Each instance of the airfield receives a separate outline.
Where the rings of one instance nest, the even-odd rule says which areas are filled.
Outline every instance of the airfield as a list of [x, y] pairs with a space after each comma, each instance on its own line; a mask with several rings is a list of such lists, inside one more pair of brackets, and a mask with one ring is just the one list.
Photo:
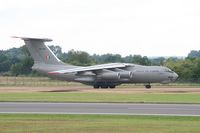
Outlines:
[[48, 80], [44, 82], [42, 80], [35, 82], [33, 77], [32, 83], [30, 79], [26, 82], [21, 82], [28, 80], [24, 79], [16, 82], [5, 81], [9, 85], [2, 84], [0, 88], [0, 127], [2, 132], [12, 132], [16, 133], [27, 132], [42, 132], [46, 133], [61, 132], [73, 132], [77, 133], [81, 132], [98, 133], [103, 132], [107, 133], [133, 132], [144, 133], [142, 132], [157, 133], [186, 132], [195, 133], [199, 132], [200, 128], [200, 84], [193, 85], [187, 84], [153, 85], [152, 89], [146, 89], [141, 85], [124, 85], [120, 86], [115, 89], [94, 89], [91, 87], [74, 83], [66, 83], [60, 82], [58, 83], [53, 80]]
[[148, 93], [164, 93], [168, 94], [172, 93], [176, 93], [180, 94], [185, 93], [199, 93], [200, 95], [200, 86], [166, 86], [168, 85], [162, 86], [152, 86], [154, 87], [150, 89], [146, 89], [142, 86], [133, 86], [132, 88], [132, 85], [128, 86], [120, 86], [114, 89], [93, 89], [92, 87], [83, 85], [74, 85], [76, 86], [71, 85], [69, 86], [52, 86], [54, 87], [48, 86], [29, 86], [31, 87], [23, 86], [4, 86], [0, 87], [0, 91], [1, 93], [5, 93], [10, 92], [10, 93], [19, 92], [29, 93], [30, 92], [71, 92], [90, 93], [108, 93], [129, 94]]
[[[200, 88], [184, 88], [180, 87], [176, 88], [169, 88], [165, 87], [161, 88], [156, 87], [151, 89], [137, 88], [130, 88], [127, 86], [123, 87], [119, 87], [115, 89], [94, 89], [91, 87], [80, 85], [81, 86], [59, 87], [18, 87], [0, 87], [0, 101], [2, 101], [0, 104], [0, 113], [15, 113], [38, 114], [96, 114], [119, 115], [154, 115], [189, 116], [200, 116], [200, 99], [198, 99], [200, 92]], [[195, 98], [199, 100], [193, 101], [191, 99], [195, 100]], [[6, 96], [7, 100], [3, 98]]]

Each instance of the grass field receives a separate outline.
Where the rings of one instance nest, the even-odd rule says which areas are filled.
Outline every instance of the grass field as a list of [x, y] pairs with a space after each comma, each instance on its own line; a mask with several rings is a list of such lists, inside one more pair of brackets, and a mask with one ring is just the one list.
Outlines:
[[76, 83], [74, 83], [62, 81], [57, 80], [48, 78], [49, 77], [12, 77], [4, 76], [0, 76], [0, 86], [36, 86], [34, 87], [43, 86], [72, 86], [70, 85], [74, 86], [78, 85], [79, 86], [82, 84]]
[[[78, 83], [62, 81], [57, 80], [48, 78], [49, 77], [16, 77], [0, 76], [0, 86], [33, 86], [37, 87], [44, 86], [80, 86], [85, 87], [85, 85]], [[160, 87], [164, 88], [169, 87], [178, 87], [176, 88], [183, 87], [200, 87], [200, 83], [172, 83], [170, 84], [152, 84], [154, 88], [159, 87], [160, 89]], [[121, 87], [125, 88], [129, 87], [136, 88], [140, 87], [142, 88], [145, 86], [142, 84], [124, 84], [119, 87]]]
[[[81, 84], [75, 83], [65, 82], [54, 80], [48, 78], [42, 77], [0, 77], [0, 101], [24, 101], [31, 102], [29, 101], [38, 102], [110, 102], [133, 103], [200, 103], [200, 91], [198, 88], [200, 84], [184, 84], [186, 85], [180, 84], [173, 84], [163, 86], [159, 85], [153, 86], [152, 90], [145, 90], [141, 84], [136, 86], [131, 84], [129, 85], [126, 84], [119, 87], [117, 87], [122, 89], [106, 90], [95, 90], [90, 87]], [[182, 89], [181, 86], [184, 86], [186, 89]], [[160, 87], [161, 88], [156, 90], [156, 87]], [[195, 91], [191, 90], [196, 87]], [[191, 89], [187, 89], [190, 85]], [[137, 89], [136, 87], [141, 88], [141, 89]], [[9, 85], [11, 87], [5, 87]], [[176, 90], [175, 88], [181, 88]], [[175, 86], [173, 89], [172, 86]], [[165, 87], [169, 87], [165, 89]]]
[[150, 93], [127, 94], [113, 93], [91, 93], [71, 92], [35, 92], [31, 93], [0, 93], [0, 100], [1, 102], [10, 101], [23, 101], [44, 102], [111, 102], [132, 103], [200, 103], [200, 93], [171, 93], [167, 94], [163, 93], [154, 94]]
[[200, 129], [200, 117], [184, 117], [162, 116], [124, 116], [90, 115], [41, 115], [19, 114], [0, 114], [0, 132], [3, 133], [61, 133], [134, 133], [191, 133], [199, 133]]
[[[198, 86], [200, 89], [200, 84], [196, 83], [197, 84], [178, 84], [176, 83], [167, 85], [163, 85], [155, 84], [152, 89], [153, 90], [158, 87], [163, 88], [167, 87], [170, 88], [174, 87], [175, 88], [181, 88], [183, 85], [186, 89], [187, 87], [196, 88], [196, 93], [185, 93], [185, 89], [177, 89], [177, 94], [175, 89], [166, 89], [163, 91], [161, 91], [165, 89], [161, 89], [158, 91], [144, 91], [141, 93], [132, 93], [136, 87], [143, 89], [143, 85], [126, 84], [117, 88], [122, 88], [120, 93], [112, 93], [119, 90], [112, 90], [108, 93], [105, 89], [103, 94], [101, 90], [97, 90], [97, 92], [93, 91], [92, 87], [90, 87], [77, 83], [54, 80], [50, 79], [46, 77], [0, 77], [0, 101], [27, 101], [56, 102], [111, 102], [134, 103], [200, 103], [200, 90], [198, 90]], [[59, 91], [60, 88], [56, 89], [57, 86], [62, 87], [60, 90], [64, 92], [54, 92], [54, 91], [50, 92], [40, 92], [40, 90], [37, 92], [30, 91], [38, 87], [50, 88], [50, 87], [56, 91]], [[20, 90], [20, 87], [24, 87], [23, 89], [29, 91], [23, 92], [16, 92], [11, 90], [15, 87]], [[131, 88], [127, 91], [121, 91], [125, 88]], [[90, 92], [83, 92], [83, 90], [88, 89], [88, 87]], [[11, 89], [10, 93], [8, 93], [9, 89]], [[11, 86], [11, 88], [7, 87], [5, 86]], [[168, 93], [171, 91], [173, 93]], [[30, 92], [32, 93], [25, 93]]]
[[[0, 102], [18, 101], [16, 102], [24, 101], [31, 102], [92, 102], [137, 103], [196, 103], [200, 104], [200, 91], [197, 89], [200, 88], [200, 84], [175, 84], [164, 85], [154, 84], [154, 90], [142, 90], [143, 85], [127, 85], [127, 84], [120, 86], [120, 89], [110, 90], [95, 90], [82, 84], [58, 81], [42, 77], [43, 78], [23, 77], [0, 77]], [[19, 114], [0, 114], [0, 133], [76, 133], [128, 133], [132, 132], [137, 133], [199, 133], [200, 129], [200, 117], [160, 116], [149, 116], [103, 115], [61, 115]], [[187, 90], [181, 87], [189, 88]], [[180, 89], [174, 89], [176, 88], [182, 88]]]

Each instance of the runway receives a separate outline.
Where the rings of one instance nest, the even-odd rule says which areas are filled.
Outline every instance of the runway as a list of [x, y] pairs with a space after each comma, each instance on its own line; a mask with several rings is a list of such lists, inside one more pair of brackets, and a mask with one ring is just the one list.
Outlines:
[[114, 103], [56, 103], [26, 102], [0, 102], [0, 113], [17, 113], [38, 114], [106, 114], [133, 115], [163, 115], [182, 116], [200, 116], [200, 104], [136, 104]]

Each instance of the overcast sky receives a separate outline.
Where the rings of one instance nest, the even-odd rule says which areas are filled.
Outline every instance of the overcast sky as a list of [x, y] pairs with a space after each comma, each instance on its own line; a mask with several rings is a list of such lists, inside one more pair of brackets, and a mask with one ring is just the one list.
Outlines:
[[120, 54], [124, 56], [131, 54], [139, 54], [145, 56], [186, 56], [192, 50], [200, 50], [200, 0], [0, 0], [0, 49], [7, 49], [13, 47], [19, 47], [23, 45], [23, 42], [17, 39], [9, 38], [13, 35], [19, 36], [40, 37], [51, 38], [55, 41], [47, 44], [60, 45], [65, 52], [71, 49], [86, 51], [91, 54], [103, 54], [107, 53]]

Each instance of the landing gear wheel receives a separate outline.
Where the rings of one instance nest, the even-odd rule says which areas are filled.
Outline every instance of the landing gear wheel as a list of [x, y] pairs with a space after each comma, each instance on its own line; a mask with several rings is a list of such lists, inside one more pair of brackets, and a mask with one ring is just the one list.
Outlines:
[[147, 89], [150, 89], [151, 87], [151, 85], [145, 85], [146, 90]]
[[116, 87], [115, 85], [110, 85], [109, 87], [112, 89]]
[[108, 88], [108, 85], [101, 85], [101, 88], [105, 89]]
[[98, 85], [94, 85], [93, 88], [97, 89], [101, 86]]

